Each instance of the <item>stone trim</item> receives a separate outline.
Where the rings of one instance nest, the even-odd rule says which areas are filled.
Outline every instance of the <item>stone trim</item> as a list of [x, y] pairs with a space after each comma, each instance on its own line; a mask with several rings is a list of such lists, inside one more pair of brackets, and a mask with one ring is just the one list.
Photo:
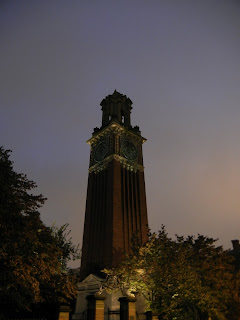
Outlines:
[[97, 163], [89, 168], [89, 172], [92, 173], [92, 172], [97, 173], [105, 169], [106, 169], [107, 165], [113, 160], [115, 160], [121, 163], [122, 167], [130, 171], [135, 171], [133, 172], [142, 171], [142, 172], [144, 171], [144, 167], [143, 166], [138, 164], [139, 163], [132, 162], [121, 156], [114, 154], [105, 158], [101, 163]]
[[108, 134], [113, 132], [117, 134], [122, 133], [132, 137], [132, 138], [142, 142], [143, 143], [147, 140], [141, 136], [133, 132], [119, 124], [115, 122], [111, 122], [108, 126], [104, 128], [100, 131], [96, 133], [93, 137], [86, 141], [89, 145], [91, 145], [95, 144], [104, 136]]

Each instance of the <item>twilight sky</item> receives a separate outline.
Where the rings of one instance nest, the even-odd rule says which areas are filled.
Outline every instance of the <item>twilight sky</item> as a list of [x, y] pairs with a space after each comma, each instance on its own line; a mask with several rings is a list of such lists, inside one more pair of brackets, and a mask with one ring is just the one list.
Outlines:
[[164, 224], [169, 234], [190, 235], [199, 233], [220, 239], [218, 243], [230, 248], [232, 239], [240, 238], [240, 31], [240, 2], [236, 0], [164, 0], [123, 0], [119, 1], [97, 0], [0, 0], [0, 145], [13, 150], [12, 157], [17, 171], [24, 173], [38, 184], [37, 192], [49, 198], [41, 212], [42, 219], [47, 225], [69, 223], [74, 243], [81, 243], [82, 239], [89, 158], [89, 147], [85, 142], [91, 135], [94, 127], [101, 125], [101, 100], [116, 90], [133, 100], [132, 125], [139, 125], [143, 136], [148, 139], [143, 148], [149, 223], [152, 230], [156, 231]]

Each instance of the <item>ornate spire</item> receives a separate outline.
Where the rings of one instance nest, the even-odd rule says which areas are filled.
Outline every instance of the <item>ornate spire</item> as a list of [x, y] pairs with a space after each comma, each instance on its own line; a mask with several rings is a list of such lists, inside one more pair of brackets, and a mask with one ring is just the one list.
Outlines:
[[106, 126], [112, 121], [114, 121], [128, 128], [131, 128], [131, 122], [130, 117], [132, 101], [124, 95], [120, 93], [115, 90], [113, 94], [112, 95], [108, 95], [105, 99], [102, 100], [101, 104], [103, 113], [102, 116], [102, 128]]

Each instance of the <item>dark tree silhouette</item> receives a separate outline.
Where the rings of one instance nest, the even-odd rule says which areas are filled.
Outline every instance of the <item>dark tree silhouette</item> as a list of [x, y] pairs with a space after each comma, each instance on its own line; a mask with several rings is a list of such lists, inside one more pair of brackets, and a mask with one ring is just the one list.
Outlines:
[[41, 195], [34, 195], [31, 191], [37, 186], [34, 182], [27, 179], [26, 175], [14, 171], [13, 167], [13, 163], [9, 158], [10, 150], [4, 150], [1, 146], [0, 151], [0, 300], [1, 308], [0, 312], [4, 313], [11, 305], [11, 310], [31, 310], [36, 304], [43, 303], [57, 305], [68, 302], [76, 295], [76, 286], [74, 277], [67, 272], [67, 263], [71, 258], [75, 258], [79, 256], [79, 249], [73, 245], [66, 231], [66, 225], [59, 228], [52, 228], [48, 227], [42, 222], [38, 211], [46, 199]]

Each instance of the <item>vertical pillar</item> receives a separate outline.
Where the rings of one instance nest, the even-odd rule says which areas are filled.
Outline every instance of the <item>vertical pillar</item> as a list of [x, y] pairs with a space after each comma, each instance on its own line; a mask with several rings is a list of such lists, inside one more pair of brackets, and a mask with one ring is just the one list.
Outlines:
[[136, 299], [132, 297], [121, 297], [120, 299], [119, 297], [120, 307], [120, 320], [136, 320], [136, 308], [135, 303]]
[[60, 306], [59, 315], [58, 320], [69, 320], [69, 315], [71, 311], [70, 307], [68, 306]]
[[90, 295], [85, 298], [88, 300], [87, 311], [87, 320], [104, 320], [104, 303], [105, 297], [104, 297], [100, 295]]
[[146, 320], [158, 320], [159, 319], [158, 312], [154, 311], [148, 311], [144, 314], [146, 314]]

